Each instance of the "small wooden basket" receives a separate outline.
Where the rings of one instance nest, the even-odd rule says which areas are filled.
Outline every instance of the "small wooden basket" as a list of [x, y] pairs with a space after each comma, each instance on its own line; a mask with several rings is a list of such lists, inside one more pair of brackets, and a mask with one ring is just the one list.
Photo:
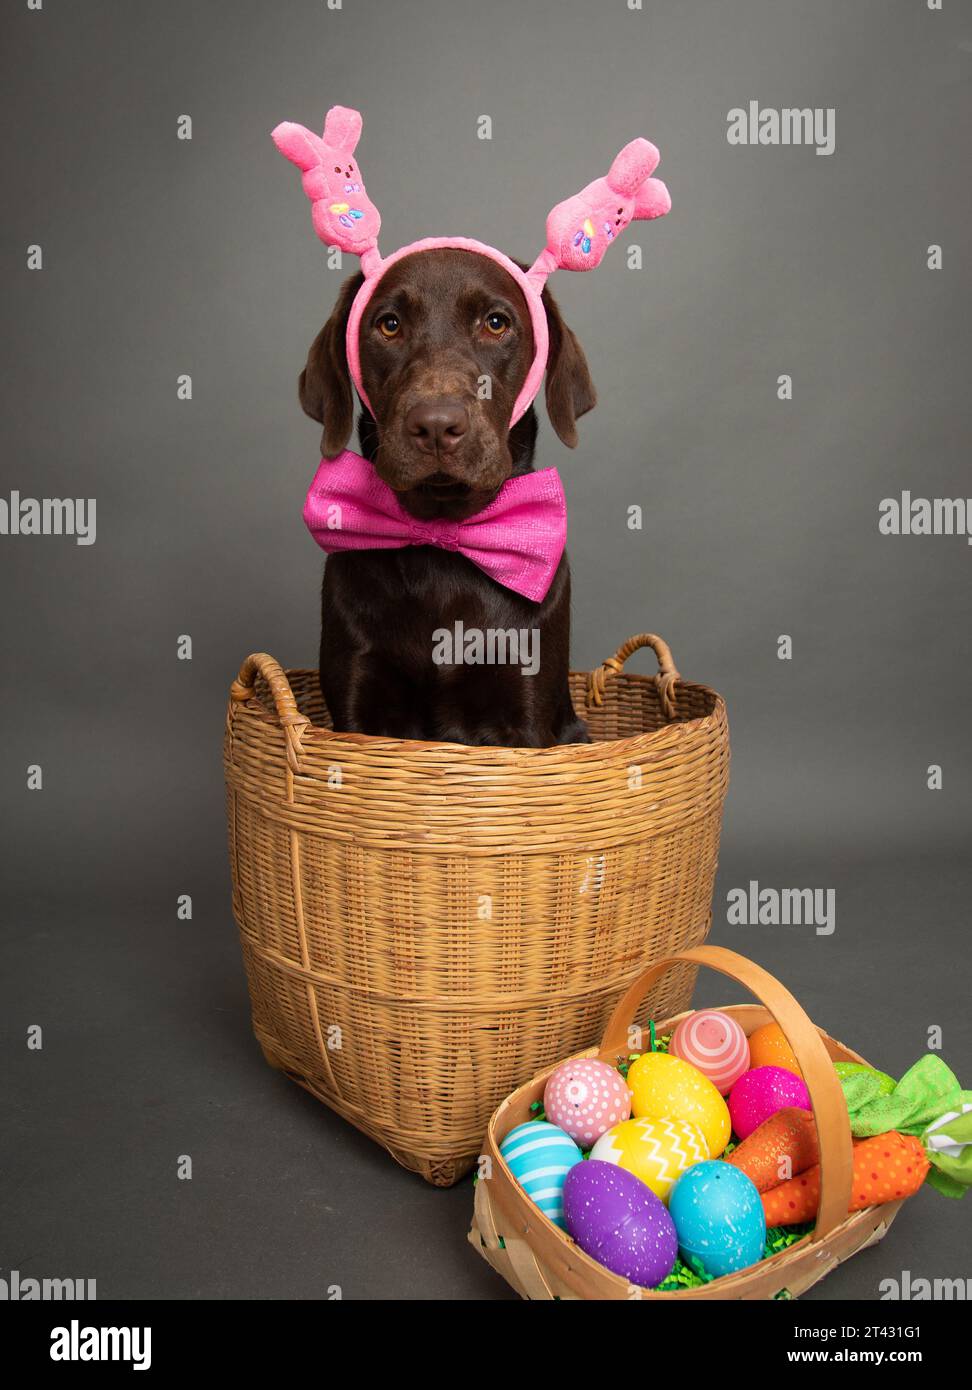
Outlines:
[[[832, 1062], [866, 1060], [813, 1024], [793, 996], [764, 969], [730, 950], [705, 944], [672, 955], [648, 968], [628, 989], [608, 1023], [600, 1045], [579, 1055], [615, 1064], [630, 1054], [628, 1031], [646, 994], [675, 963], [706, 965], [745, 986], [765, 1006], [737, 1005], [723, 1008], [749, 1034], [774, 1019], [783, 1030], [799, 1062], [812, 1101], [821, 1158], [821, 1195], [815, 1230], [785, 1250], [746, 1269], [694, 1288], [665, 1292], [635, 1286], [598, 1263], [540, 1211], [514, 1179], [500, 1154], [500, 1145], [509, 1130], [533, 1117], [530, 1106], [541, 1098], [552, 1066], [510, 1095], [492, 1115], [483, 1151], [489, 1176], [477, 1181], [470, 1243], [524, 1299], [660, 1300], [679, 1299], [760, 1300], [799, 1295], [854, 1253], [882, 1239], [905, 1199], [848, 1214], [852, 1176], [852, 1142], [845, 1100]], [[655, 1024], [659, 1032], [669, 1032], [689, 1011]]]

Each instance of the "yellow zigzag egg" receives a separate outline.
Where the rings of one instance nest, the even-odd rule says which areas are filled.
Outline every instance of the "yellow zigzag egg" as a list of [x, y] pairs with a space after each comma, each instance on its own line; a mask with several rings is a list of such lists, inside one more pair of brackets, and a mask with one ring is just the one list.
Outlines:
[[591, 1159], [613, 1163], [631, 1172], [643, 1182], [662, 1200], [666, 1202], [671, 1188], [682, 1172], [695, 1163], [709, 1158], [709, 1151], [703, 1134], [697, 1126], [684, 1120], [637, 1118], [621, 1122], [608, 1131], [597, 1141], [590, 1155]]

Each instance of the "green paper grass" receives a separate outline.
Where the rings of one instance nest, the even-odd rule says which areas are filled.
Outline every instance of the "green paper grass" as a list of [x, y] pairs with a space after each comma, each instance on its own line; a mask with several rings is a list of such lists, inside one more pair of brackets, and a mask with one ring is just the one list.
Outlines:
[[[688, 1288], [696, 1288], [712, 1282], [713, 1276], [707, 1273], [696, 1257], [690, 1257], [687, 1263], [679, 1256], [671, 1273], [655, 1289], [661, 1292], [675, 1292]], [[767, 1259], [796, 1243], [813, 1229], [813, 1222], [793, 1227], [777, 1227], [768, 1229], [762, 1258]], [[774, 1297], [787, 1298], [793, 1297], [784, 1289]]]
[[694, 1288], [702, 1286], [712, 1281], [713, 1276], [707, 1273], [697, 1258], [690, 1256], [688, 1262], [684, 1261], [681, 1257], [677, 1257], [672, 1271], [662, 1282], [655, 1287], [657, 1291], [666, 1292], [673, 1291], [677, 1292], [685, 1288]]

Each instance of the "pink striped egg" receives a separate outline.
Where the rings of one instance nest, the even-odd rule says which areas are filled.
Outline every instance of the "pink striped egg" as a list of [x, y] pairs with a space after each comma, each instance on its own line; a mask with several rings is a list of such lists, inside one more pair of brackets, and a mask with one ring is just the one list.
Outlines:
[[586, 1150], [608, 1130], [631, 1115], [631, 1093], [619, 1073], [607, 1063], [587, 1057], [564, 1062], [551, 1073], [545, 1087], [543, 1101], [545, 1114], [548, 1121], [558, 1126]]
[[750, 1067], [750, 1052], [747, 1038], [739, 1023], [724, 1013], [712, 1010], [701, 1010], [693, 1013], [681, 1021], [673, 1032], [669, 1045], [669, 1053], [692, 1065], [711, 1081], [723, 1096], [727, 1094], [736, 1082]]

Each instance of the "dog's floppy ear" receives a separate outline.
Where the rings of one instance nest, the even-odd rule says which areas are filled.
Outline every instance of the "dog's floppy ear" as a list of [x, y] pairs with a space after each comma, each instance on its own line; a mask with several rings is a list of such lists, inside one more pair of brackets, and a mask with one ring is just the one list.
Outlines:
[[548, 289], [544, 288], [542, 298], [548, 322], [549, 342], [545, 392], [548, 415], [555, 431], [564, 444], [572, 448], [577, 444], [576, 420], [596, 405], [596, 394], [584, 354], [576, 337], [564, 321], [556, 304]]
[[333, 458], [346, 447], [353, 425], [354, 400], [346, 353], [346, 328], [352, 302], [363, 281], [363, 275], [358, 273], [344, 282], [331, 315], [311, 345], [305, 367], [300, 374], [298, 392], [300, 403], [306, 414], [324, 425], [320, 449], [324, 457]]

